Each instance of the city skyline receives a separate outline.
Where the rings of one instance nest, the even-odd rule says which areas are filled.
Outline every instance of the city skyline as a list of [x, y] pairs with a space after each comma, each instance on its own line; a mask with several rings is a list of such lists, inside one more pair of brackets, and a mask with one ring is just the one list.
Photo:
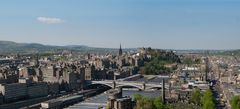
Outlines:
[[106, 0], [80, 1], [74, 0], [70, 1], [56, 0], [49, 1], [45, 0], [39, 1], [31, 1], [23, 0], [21, 1], [13, 0], [11, 1], [5, 1], [0, 3], [0, 30], [0, 40], [28, 43], [39, 43], [47, 45], [86, 45], [92, 47], [119, 48], [120, 43], [126, 48], [149, 47], [167, 49], [238, 49], [240, 39], [239, 35], [240, 23], [240, 2], [236, 0], [198, 0], [194, 1], [188, 0], [179, 1], [175, 0], [128, 0], [116, 1]]

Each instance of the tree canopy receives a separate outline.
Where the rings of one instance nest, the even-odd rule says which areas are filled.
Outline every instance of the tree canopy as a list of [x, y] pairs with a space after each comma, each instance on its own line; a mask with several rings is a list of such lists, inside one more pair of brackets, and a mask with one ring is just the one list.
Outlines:
[[146, 97], [139, 94], [135, 94], [134, 96], [134, 100], [136, 103], [134, 109], [198, 109], [202, 108], [200, 106], [186, 103], [179, 102], [175, 103], [164, 104], [161, 98], [162, 97], [158, 97], [152, 98]]
[[231, 108], [234, 109], [240, 109], [240, 96], [234, 96], [231, 100], [230, 104], [231, 102]]
[[148, 55], [151, 55], [151, 57], [149, 61], [148, 59], [146, 63], [145, 61], [144, 67], [141, 68], [141, 73], [143, 74], [156, 75], [165, 73], [169, 73], [177, 69], [176, 65], [175, 67], [165, 67], [165, 65], [169, 64], [180, 63], [180, 59], [179, 58], [176, 54], [171, 51], [169, 52], [161, 50], [150, 50], [150, 52], [148, 52]]
[[200, 106], [202, 103], [201, 104], [202, 95], [199, 89], [198, 88], [193, 90], [190, 98], [190, 102], [196, 105]]
[[215, 109], [216, 108], [215, 103], [215, 99], [211, 90], [209, 88], [204, 94], [203, 99], [202, 97], [203, 109]]
[[161, 97], [152, 98], [146, 97], [143, 96], [139, 94], [135, 94], [134, 96], [134, 100], [136, 103], [135, 107], [133, 108], [136, 109], [167, 109], [166, 105], [164, 105], [161, 99]]
[[214, 109], [216, 108], [215, 104], [215, 102], [216, 104], [215, 99], [211, 90], [209, 89], [202, 94], [200, 90], [197, 88], [198, 89], [194, 89], [192, 92], [190, 99], [190, 103], [194, 103], [192, 104], [200, 106], [203, 108], [201, 109]]
[[199, 59], [193, 59], [189, 57], [185, 57], [182, 61], [183, 64], [187, 64], [189, 66], [195, 64], [200, 64], [201, 62], [201, 60]]

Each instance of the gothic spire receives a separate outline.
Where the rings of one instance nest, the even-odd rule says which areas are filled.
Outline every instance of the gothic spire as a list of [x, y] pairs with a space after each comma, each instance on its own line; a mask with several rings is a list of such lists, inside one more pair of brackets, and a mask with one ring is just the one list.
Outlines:
[[120, 57], [122, 54], [122, 50], [121, 45], [120, 43], [119, 55]]

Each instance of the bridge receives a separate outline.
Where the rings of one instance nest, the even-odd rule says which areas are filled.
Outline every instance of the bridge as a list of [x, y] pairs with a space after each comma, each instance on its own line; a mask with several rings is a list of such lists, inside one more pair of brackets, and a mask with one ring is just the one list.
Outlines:
[[[111, 80], [106, 80], [102, 81], [91, 81], [91, 84], [101, 84], [106, 85], [112, 88], [114, 88], [128, 86], [137, 88], [141, 90], [144, 90], [156, 88], [162, 88], [162, 83], [158, 83], [154, 82], [150, 83], [148, 81], [148, 83], [136, 81], [121, 81], [115, 80], [117, 81]], [[165, 88], [168, 89], [169, 89], [169, 85], [166, 85], [165, 83]]]
[[[124, 87], [131, 87], [138, 88], [140, 90], [144, 90], [153, 89], [155, 88], [162, 89], [163, 85], [162, 86], [162, 80], [163, 80], [165, 80], [170, 78], [169, 76], [155, 75], [149, 75], [145, 76], [147, 75], [135, 74], [137, 75], [133, 75], [128, 77], [115, 80], [93, 80], [86, 82], [89, 84], [87, 85], [100, 84], [105, 85], [111, 87], [111, 88]], [[157, 81], [150, 81], [154, 78], [161, 79], [163, 79], [159, 81], [155, 82]], [[169, 86], [166, 82], [165, 85], [165, 89], [169, 89]], [[140, 80], [144, 78], [143, 77], [147, 77], [145, 78], [151, 77], [147, 80]]]
[[[137, 88], [141, 90], [152, 89], [157, 88], [162, 89], [163, 85], [162, 86], [162, 81], [157, 82], [145, 81], [136, 81], [140, 79], [141, 79], [142, 75], [138, 74], [134, 75], [124, 78], [116, 80], [106, 80], [94, 81], [90, 81], [90, 84], [100, 84], [108, 86], [112, 88], [123, 87], [133, 87]], [[157, 75], [159, 76], [154, 76], [154, 77], [163, 79], [167, 79], [170, 77], [166, 76], [161, 76]], [[165, 83], [165, 89], [169, 89], [169, 85]]]

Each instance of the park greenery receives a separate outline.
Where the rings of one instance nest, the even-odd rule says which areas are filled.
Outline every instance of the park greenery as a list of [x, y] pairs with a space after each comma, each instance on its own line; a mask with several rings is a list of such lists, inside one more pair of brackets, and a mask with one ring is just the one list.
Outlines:
[[[176, 70], [177, 68], [177, 63], [180, 63], [180, 59], [179, 58], [176, 54], [171, 51], [157, 50], [150, 49], [148, 52], [148, 55], [152, 56], [151, 57], [149, 60], [148, 58], [144, 64], [144, 65], [140, 70], [141, 74], [153, 75], [166, 74], [170, 73]], [[170, 67], [166, 67], [166, 65], [173, 65]]]
[[168, 103], [164, 104], [161, 98], [161, 97], [150, 98], [145, 96], [143, 96], [139, 94], [135, 94], [134, 96], [134, 100], [136, 104], [135, 105], [134, 109], [201, 109], [201, 107], [196, 105], [187, 103], [181, 102]]
[[143, 96], [139, 94], [135, 94], [134, 96], [134, 100], [136, 104], [134, 108], [135, 109], [169, 109], [169, 107], [163, 103], [161, 97], [151, 98]]
[[230, 104], [231, 102], [231, 108], [234, 109], [240, 109], [240, 96], [234, 96], [231, 100]]
[[185, 57], [184, 59], [183, 57], [182, 63], [185, 64], [189, 66], [196, 64], [200, 64], [201, 63], [201, 59], [197, 59], [199, 58], [195, 59], [189, 57]]
[[204, 94], [203, 99], [202, 97], [203, 109], [215, 109], [216, 108], [215, 103], [216, 103], [215, 99], [211, 90], [207, 90]]
[[199, 89], [194, 89], [192, 92], [189, 102], [202, 107], [202, 109], [214, 109], [216, 108], [215, 103], [216, 105], [215, 99], [211, 90], [210, 89], [206, 91], [202, 94]]
[[199, 89], [194, 89], [191, 94], [190, 101], [192, 103], [196, 105], [201, 106], [202, 102], [201, 103], [202, 95], [202, 94]]

